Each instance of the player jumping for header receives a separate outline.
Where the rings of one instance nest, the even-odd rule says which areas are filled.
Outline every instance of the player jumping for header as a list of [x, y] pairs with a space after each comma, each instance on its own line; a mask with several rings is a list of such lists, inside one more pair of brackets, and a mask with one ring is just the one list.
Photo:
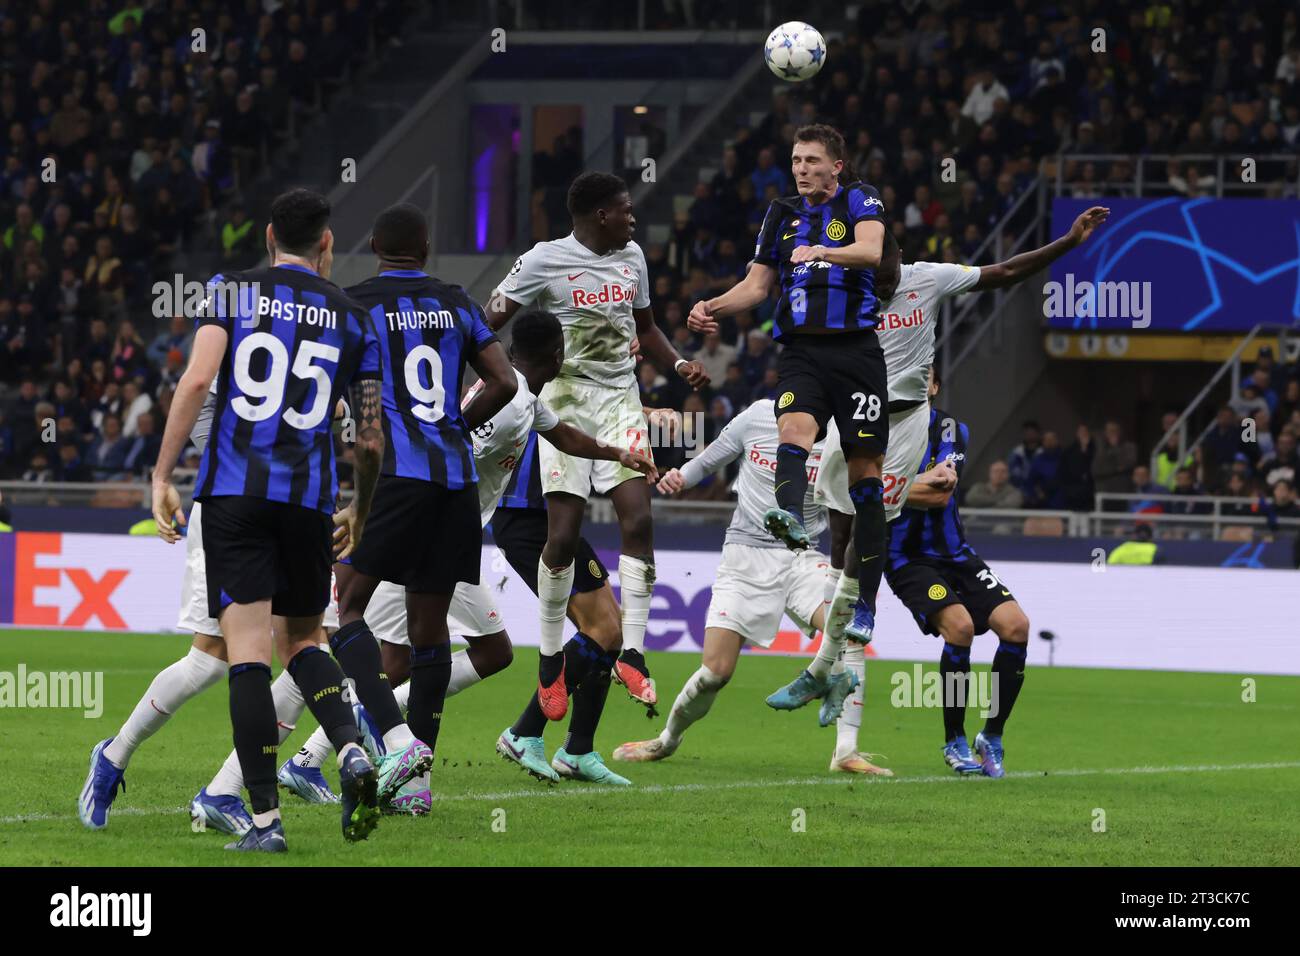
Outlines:
[[[781, 443], [777, 452], [775, 504], [764, 516], [769, 531], [793, 549], [806, 549], [811, 542], [804, 524], [803, 505], [809, 481], [805, 468], [811, 449], [833, 418], [839, 425], [840, 441], [848, 466], [847, 489], [855, 507], [854, 536], [860, 557], [857, 573], [861, 598], [855, 611], [868, 631], [874, 625], [875, 597], [882, 573], [885, 529], [881, 468], [888, 443], [887, 384], [884, 358], [875, 330], [878, 318], [875, 271], [881, 260], [884, 241], [883, 206], [874, 187], [854, 180], [841, 184], [846, 149], [842, 134], [825, 124], [797, 129], [792, 152], [792, 170], [798, 194], [773, 201], [764, 219], [753, 261], [745, 278], [722, 296], [698, 303], [690, 310], [693, 329], [716, 330], [716, 318], [758, 306], [778, 279], [781, 291], [775, 316], [775, 338], [784, 345], [779, 358], [776, 413]], [[770, 706], [791, 710], [828, 693], [832, 666], [840, 650], [826, 634], [818, 658], [790, 684], [768, 698]]]

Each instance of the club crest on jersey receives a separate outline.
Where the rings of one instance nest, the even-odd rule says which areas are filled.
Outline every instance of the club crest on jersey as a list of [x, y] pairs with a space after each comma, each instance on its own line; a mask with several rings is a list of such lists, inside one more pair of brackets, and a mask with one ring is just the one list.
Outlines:
[[787, 391], [781, 395], [778, 401], [778, 408], [785, 408], [792, 404], [795, 398], [793, 392]]
[[589, 572], [593, 578], [600, 579], [602, 576], [601, 568], [596, 560], [593, 559], [589, 561], [588, 568]]
[[943, 585], [935, 584], [930, 587], [927, 593], [929, 598], [933, 601], [938, 601], [944, 599], [947, 595], [947, 590]]
[[847, 231], [844, 223], [837, 219], [833, 219], [827, 226], [825, 231], [826, 237], [832, 241], [841, 241], [845, 236]]

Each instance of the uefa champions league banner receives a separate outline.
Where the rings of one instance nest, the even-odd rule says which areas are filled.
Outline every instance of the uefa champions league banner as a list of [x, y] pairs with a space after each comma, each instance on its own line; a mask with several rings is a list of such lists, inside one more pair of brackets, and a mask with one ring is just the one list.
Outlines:
[[[1057, 666], [1184, 670], [1248, 674], [1300, 674], [1300, 646], [1293, 617], [1297, 572], [1254, 568], [1117, 567], [1094, 570], [1092, 562], [1074, 563], [997, 562], [994, 570], [1023, 606], [1031, 621], [1030, 664], [1044, 667], [1051, 656]], [[167, 633], [176, 630], [184, 558], [183, 544], [170, 546], [155, 538], [67, 533], [0, 534], [0, 626]], [[658, 574], [647, 636], [648, 649], [698, 653], [702, 645], [710, 588], [720, 556], [711, 552], [660, 550], [656, 556]], [[495, 599], [514, 644], [537, 645], [537, 600], [491, 544], [484, 544], [481, 579]], [[885, 660], [934, 660], [938, 655], [938, 639], [921, 633], [910, 614], [883, 585], [876, 634], [867, 656]], [[817, 645], [787, 619], [771, 650], [753, 653], [810, 655]], [[972, 660], [989, 663], [997, 643], [990, 633], [976, 639]], [[616, 554], [601, 554], [608, 566], [617, 567]], [[1046, 630], [1055, 636], [1051, 643], [1038, 637]]]

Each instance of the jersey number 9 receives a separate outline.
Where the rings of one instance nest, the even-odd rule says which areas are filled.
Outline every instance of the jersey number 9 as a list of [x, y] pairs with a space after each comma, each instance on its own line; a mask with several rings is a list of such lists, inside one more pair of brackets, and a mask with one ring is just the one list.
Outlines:
[[[439, 353], [426, 343], [411, 348], [404, 362], [404, 378], [407, 391], [415, 402], [411, 409], [414, 416], [427, 423], [435, 423], [445, 415], [445, 390], [442, 383], [443, 364]], [[426, 387], [421, 381], [420, 366], [428, 362], [430, 385]]]

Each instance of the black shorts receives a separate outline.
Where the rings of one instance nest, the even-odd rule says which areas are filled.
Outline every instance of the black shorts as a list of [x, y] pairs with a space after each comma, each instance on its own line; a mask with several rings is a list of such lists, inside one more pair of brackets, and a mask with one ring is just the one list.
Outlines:
[[[538, 565], [548, 534], [547, 512], [543, 509], [531, 508], [498, 508], [491, 522], [493, 540], [510, 565], [536, 595], [538, 591]], [[574, 593], [585, 593], [597, 590], [606, 584], [609, 573], [586, 538], [580, 538], [575, 553]]]
[[819, 427], [819, 441], [824, 435], [827, 422], [833, 418], [838, 426], [842, 448], [865, 448], [871, 455], [884, 455], [888, 440], [888, 383], [884, 355], [874, 329], [842, 333], [789, 335], [783, 339], [783, 347], [777, 359], [778, 381], [775, 413], [778, 417], [789, 412], [806, 412], [815, 418]]
[[892, 591], [914, 616], [920, 630], [937, 637], [939, 633], [931, 618], [942, 608], [956, 604], [964, 606], [972, 618], [975, 635], [989, 631], [989, 617], [997, 606], [1015, 599], [993, 571], [977, 556], [964, 561], [913, 561], [895, 570], [886, 570], [886, 579]]
[[357, 573], [401, 585], [413, 593], [451, 594], [459, 582], [479, 584], [482, 532], [476, 484], [470, 484], [460, 490], [451, 490], [435, 482], [384, 475], [380, 477], [359, 544], [348, 561]]
[[270, 599], [273, 614], [292, 617], [308, 617], [323, 613], [329, 602], [332, 559], [332, 515], [299, 505], [276, 502], [254, 496], [216, 496], [202, 498], [202, 531], [209, 615], [217, 619], [224, 608], [233, 603], [242, 605]]

